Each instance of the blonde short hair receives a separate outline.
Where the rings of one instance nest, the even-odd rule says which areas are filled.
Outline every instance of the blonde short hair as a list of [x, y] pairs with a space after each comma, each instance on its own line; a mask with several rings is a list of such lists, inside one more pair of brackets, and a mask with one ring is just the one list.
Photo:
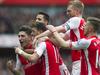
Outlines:
[[77, 0], [73, 0], [69, 2], [68, 6], [71, 5], [75, 8], [76, 8], [81, 12], [79, 13], [83, 13], [84, 7], [84, 5], [81, 1]]

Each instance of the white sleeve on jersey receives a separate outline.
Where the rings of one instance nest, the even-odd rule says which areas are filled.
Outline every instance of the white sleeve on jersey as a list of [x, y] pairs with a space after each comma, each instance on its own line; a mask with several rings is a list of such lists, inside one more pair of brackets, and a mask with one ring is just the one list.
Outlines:
[[15, 70], [19, 70], [20, 69], [22, 65], [18, 57], [18, 55], [16, 55], [16, 65]]
[[71, 29], [77, 29], [78, 28], [80, 24], [81, 18], [77, 17], [72, 17], [74, 18], [71, 18], [65, 23], [62, 25], [64, 26], [66, 31], [70, 30]]
[[78, 49], [76, 50], [84, 49], [84, 50], [88, 48], [91, 42], [91, 40], [83, 39], [81, 39], [75, 42], [72, 42], [71, 45], [72, 45], [72, 49]]
[[41, 57], [46, 49], [46, 43], [44, 42], [42, 42], [39, 44], [38, 45], [35, 50], [35, 51], [39, 56], [40, 57]]

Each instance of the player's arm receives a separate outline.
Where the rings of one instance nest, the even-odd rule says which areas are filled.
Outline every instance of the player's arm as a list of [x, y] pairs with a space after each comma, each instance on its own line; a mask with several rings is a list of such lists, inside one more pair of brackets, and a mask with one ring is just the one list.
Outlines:
[[77, 40], [79, 41], [71, 42], [70, 48], [73, 49], [80, 50], [80, 49], [84, 50], [88, 50], [87, 49], [90, 45], [91, 44], [91, 40], [87, 39], [89, 40], [82, 38], [84, 39]]
[[60, 36], [57, 32], [54, 32], [53, 34], [56, 39], [60, 45], [61, 47], [73, 49], [80, 50], [80, 49], [84, 49], [84, 50], [89, 47], [90, 43], [90, 40], [82, 39], [79, 40], [75, 42], [70, 41], [66, 41], [62, 38]]
[[54, 33], [53, 31], [53, 34], [55, 38], [61, 47], [68, 48], [70, 48], [70, 42], [66, 42], [59, 34], [59, 33], [55, 31]]
[[[31, 54], [34, 52], [34, 49], [24, 49], [25, 52]], [[17, 47], [23, 50], [23, 48], [19, 46]]]
[[[34, 38], [40, 38], [46, 36], [50, 36], [52, 33], [48, 30], [44, 32], [39, 35], [38, 35]], [[56, 27], [55, 27], [58, 32], [63, 32], [64, 31], [64, 27], [62, 26], [58, 26]]]
[[34, 50], [32, 49], [26, 49], [24, 50], [26, 53], [33, 54]]
[[23, 56], [28, 60], [34, 63], [36, 63], [36, 61], [37, 61], [39, 57], [37, 53], [35, 51], [33, 54], [29, 54], [25, 52], [19, 48], [16, 48], [16, 53], [17, 53]]
[[73, 29], [74, 30], [78, 29], [80, 24], [81, 19], [77, 17], [72, 17], [74, 18], [71, 18], [65, 23], [63, 25], [66, 31]]
[[67, 33], [59, 33], [62, 38], [67, 41], [68, 40], [70, 40], [70, 34], [69, 36], [70, 31], [65, 32]]
[[53, 34], [57, 41], [59, 42], [60, 46], [64, 47], [65, 48], [76, 49], [77, 50], [84, 49], [84, 50], [89, 47], [90, 43], [90, 40], [82, 39], [79, 40], [75, 42], [70, 41], [66, 41], [62, 38], [60, 36], [57, 32], [54, 32]]
[[89, 45], [89, 40], [82, 39], [81, 41], [72, 42], [68, 41], [66, 41], [61, 37], [57, 31], [54, 26], [49, 26], [51, 25], [47, 26], [47, 27], [52, 33], [55, 38], [62, 48], [63, 47], [68, 48], [72, 47], [70, 48], [75, 48], [79, 49], [82, 48], [83, 49]]
[[33, 54], [29, 54], [25, 52], [19, 48], [16, 48], [16, 53], [17, 53], [23, 56], [28, 60], [34, 63], [38, 62], [37, 61], [42, 55], [45, 49], [44, 45], [42, 43], [38, 45], [34, 51], [34, 53]]
[[55, 38], [61, 47], [68, 48], [69, 48], [69, 44], [67, 43], [66, 42], [60, 35], [57, 31], [55, 27], [51, 25], [48, 25], [47, 27], [52, 33]]
[[[40, 37], [49, 36], [53, 34], [48, 30], [44, 32], [39, 35], [36, 36], [33, 41], [33, 47], [35, 44], [37, 39], [42, 38]], [[55, 27], [58, 32], [65, 32], [65, 30], [63, 26], [59, 26]]]

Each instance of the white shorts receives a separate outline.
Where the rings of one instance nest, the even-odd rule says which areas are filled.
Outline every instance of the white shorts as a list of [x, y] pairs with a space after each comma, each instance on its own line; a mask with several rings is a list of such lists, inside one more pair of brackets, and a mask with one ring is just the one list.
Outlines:
[[70, 73], [65, 64], [63, 64], [59, 66], [61, 74], [62, 75], [70, 75]]
[[72, 62], [72, 71], [71, 75], [80, 75], [81, 69], [81, 60], [76, 61]]

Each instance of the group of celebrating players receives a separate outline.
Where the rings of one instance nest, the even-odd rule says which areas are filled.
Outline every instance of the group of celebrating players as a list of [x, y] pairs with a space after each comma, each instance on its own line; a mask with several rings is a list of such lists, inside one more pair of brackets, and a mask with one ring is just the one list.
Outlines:
[[[80, 1], [70, 1], [66, 10], [66, 14], [67, 14], [69, 18], [70, 19], [63, 24], [55, 27], [53, 26], [55, 25], [48, 25], [49, 23], [49, 15], [43, 12], [39, 12], [36, 16], [34, 22], [33, 20], [31, 25], [23, 25], [23, 26], [19, 28], [18, 36], [20, 44], [20, 46], [16, 47], [15, 50], [17, 61], [16, 60], [16, 65], [15, 68], [12, 60], [11, 62], [11, 60], [7, 62], [7, 65], [10, 71], [15, 75], [21, 75], [21, 67], [22, 67], [24, 71], [23, 73], [26, 75], [100, 75], [100, 40], [97, 36], [97, 31], [99, 30], [100, 20], [99, 18], [93, 17], [88, 17], [85, 21], [82, 17], [82, 16], [84, 9], [84, 4]], [[61, 47], [67, 48], [65, 49], [67, 50], [71, 50], [72, 62], [72, 69], [71, 74], [68, 70], [67, 67], [64, 63], [63, 60], [60, 55], [59, 51]], [[62, 33], [64, 35], [63, 37], [58, 33]], [[66, 37], [67, 39], [64, 38]]]

